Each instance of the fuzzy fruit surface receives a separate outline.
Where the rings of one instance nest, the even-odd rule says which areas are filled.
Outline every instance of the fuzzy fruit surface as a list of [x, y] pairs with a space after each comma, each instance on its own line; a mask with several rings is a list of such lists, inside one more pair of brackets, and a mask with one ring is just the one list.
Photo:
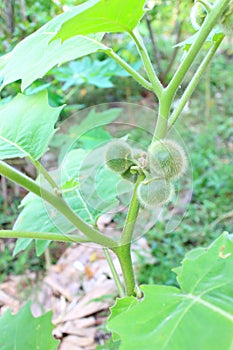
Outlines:
[[149, 167], [151, 174], [155, 175], [161, 178], [170, 179], [174, 179], [178, 178], [186, 171], [187, 167], [187, 159], [185, 153], [183, 149], [179, 144], [174, 141], [165, 139], [163, 140], [156, 141], [150, 145], [148, 152]]
[[171, 182], [164, 179], [160, 180], [155, 180], [143, 181], [139, 186], [137, 190], [137, 195], [139, 202], [143, 207], [148, 208], [152, 208], [160, 206], [168, 202], [171, 198], [174, 191], [173, 186]]
[[121, 174], [126, 172], [133, 163], [132, 162], [132, 154], [131, 147], [123, 140], [115, 140], [110, 143], [107, 147], [106, 154], [106, 163], [109, 168], [115, 172], [119, 173]]

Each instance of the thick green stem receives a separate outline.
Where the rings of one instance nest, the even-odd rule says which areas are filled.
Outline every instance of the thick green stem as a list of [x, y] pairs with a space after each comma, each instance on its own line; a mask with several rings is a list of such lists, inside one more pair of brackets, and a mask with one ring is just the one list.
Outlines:
[[136, 45], [145, 67], [148, 77], [152, 84], [154, 93], [158, 96], [158, 99], [160, 97], [163, 89], [163, 87], [157, 76], [155, 72], [148, 53], [147, 49], [146, 49], [142, 39], [137, 29], [134, 29], [134, 31], [130, 33], [130, 34]]
[[144, 174], [139, 174], [138, 179], [134, 189], [134, 191], [130, 204], [125, 224], [119, 245], [123, 246], [124, 245], [131, 243], [134, 229], [136, 222], [140, 206], [140, 205], [137, 198], [137, 189], [140, 183], [144, 180], [145, 176]]
[[169, 115], [172, 101], [172, 97], [168, 92], [167, 90], [163, 90], [162, 94], [159, 100], [159, 109], [158, 118], [154, 134], [153, 139], [154, 140], [161, 139], [165, 137], [167, 132], [168, 120]]
[[217, 23], [219, 18], [230, 2], [230, 0], [218, 0], [212, 8], [210, 13], [208, 15], [200, 29], [196, 38], [183, 61], [173, 77], [167, 88], [168, 92], [174, 97], [175, 93], [179, 86], [182, 82], [186, 74], [190, 68], [200, 50], [208, 36], [211, 31]]
[[129, 296], [135, 295], [136, 285], [135, 277], [132, 260], [131, 253], [131, 243], [115, 248], [114, 251], [117, 256], [120, 263], [124, 279], [126, 291], [126, 294]]
[[105, 50], [105, 52], [108, 56], [112, 58], [123, 68], [141, 85], [146, 89], [152, 91], [153, 91], [153, 87], [152, 84], [145, 79], [135, 70], [125, 61], [117, 54], [111, 49], [107, 50]]
[[77, 215], [74, 212], [61, 197], [59, 197], [48, 191], [42, 188], [33, 180], [2, 161], [0, 161], [0, 174], [1, 174], [10, 180], [18, 184], [29, 191], [30, 191], [45, 200], [49, 203], [68, 219], [72, 224], [87, 236], [89, 240], [102, 246], [112, 248], [118, 244], [113, 240], [105, 236], [98, 231], [94, 229], [87, 224]]
[[176, 109], [174, 110], [169, 119], [168, 125], [169, 129], [174, 124], [184, 108], [189, 99], [194, 91], [200, 80], [203, 75], [204, 72], [208, 66], [211, 60], [215, 54], [225, 35], [221, 35], [223, 36], [217, 40], [219, 41], [214, 42], [208, 53], [191, 80], [188, 86], [183, 94], [181, 99]]
[[122, 285], [117, 272], [112, 260], [112, 259], [109, 252], [107, 248], [104, 248], [103, 250], [107, 261], [109, 265], [113, 278], [118, 289], [119, 294], [122, 299], [125, 295]]
[[42, 240], [47, 240], [64, 242], [85, 243], [90, 242], [90, 240], [83, 238], [80, 237], [76, 235], [68, 234], [70, 235], [65, 235], [60, 233], [40, 232], [19, 231], [9, 230], [0, 230], [0, 238], [30, 238]]
[[131, 255], [131, 248], [132, 238], [140, 206], [137, 197], [137, 189], [140, 183], [140, 182], [144, 180], [144, 174], [139, 174], [137, 182], [135, 186], [133, 195], [131, 201], [126, 220], [122, 235], [117, 247], [113, 250], [117, 256], [120, 263], [123, 274], [126, 290], [127, 295], [135, 295], [135, 290], [136, 284]]

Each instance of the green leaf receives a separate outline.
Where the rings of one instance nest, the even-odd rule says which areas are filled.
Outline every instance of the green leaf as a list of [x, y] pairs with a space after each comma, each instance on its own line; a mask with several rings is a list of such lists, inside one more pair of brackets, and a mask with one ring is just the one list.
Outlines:
[[[22, 210], [15, 223], [13, 229], [17, 231], [53, 232], [55, 233], [60, 232], [63, 234], [68, 234], [74, 231], [75, 227], [61, 214], [54, 208], [48, 204], [42, 199], [31, 193], [29, 193], [23, 200], [21, 203]], [[72, 150], [66, 157], [64, 165], [63, 163], [62, 176], [61, 173], [61, 169], [49, 173], [51, 176], [61, 187], [66, 184], [71, 179], [78, 175], [80, 165], [83, 159], [86, 155], [86, 151], [82, 150]], [[84, 220], [90, 223], [90, 214], [88, 208], [84, 206], [82, 199], [79, 195], [78, 188], [72, 191], [64, 194], [64, 197], [73, 210]], [[14, 256], [24, 249], [31, 243], [32, 239], [24, 239], [18, 239], [14, 251]], [[49, 241], [44, 241], [36, 240], [36, 250], [38, 255], [41, 255], [44, 251], [49, 243]], [[45, 187], [46, 183], [42, 183], [43, 187]], [[41, 182], [40, 178], [36, 181]]]
[[102, 32], [131, 32], [136, 26], [145, 13], [144, 7], [146, 0], [91, 0], [86, 3], [77, 7], [73, 11], [73, 17], [69, 19], [62, 24], [61, 28], [55, 36], [54, 39], [61, 38], [63, 41], [77, 35], [84, 35]]
[[51, 322], [52, 315], [51, 311], [37, 318], [34, 318], [31, 312], [30, 307], [30, 303], [27, 303], [16, 315], [12, 315], [8, 309], [0, 319], [0, 327], [1, 331], [0, 344], [0, 350], [10, 350], [14, 349], [19, 350], [24, 350], [28, 349], [33, 350], [35, 349], [40, 350], [57, 350], [60, 341], [53, 339], [52, 332], [54, 327]]
[[51, 142], [51, 146], [59, 148], [60, 152], [59, 160], [62, 159], [65, 155], [68, 146], [80, 140], [79, 145], [86, 149], [91, 149], [95, 146], [104, 142], [111, 138], [110, 134], [101, 127], [110, 123], [117, 119], [122, 111], [122, 109], [118, 108], [114, 108], [106, 110], [102, 112], [98, 112], [93, 108], [83, 120], [78, 121], [75, 115], [73, 125], [66, 134], [59, 133], [55, 134]]
[[13, 256], [15, 256], [19, 252], [24, 250], [30, 245], [33, 240], [34, 239], [23, 238], [19, 238], [21, 239], [17, 239], [15, 249], [14, 247]]
[[[32, 230], [36, 232], [52, 232], [56, 233], [60, 231], [63, 232], [70, 232], [74, 230], [73, 226], [61, 215], [57, 215], [57, 213], [54, 209], [54, 215], [56, 215], [53, 221], [49, 215], [53, 216], [52, 207], [50, 213], [47, 212], [45, 205], [42, 199], [32, 194], [28, 194], [24, 199], [22, 203], [23, 209], [19, 215], [14, 225], [13, 229], [17, 231], [28, 231]], [[21, 238], [17, 240], [16, 245], [14, 249], [14, 255], [18, 254], [21, 251], [26, 249], [32, 241], [32, 239]], [[37, 240], [36, 247], [38, 247], [37, 252], [38, 255], [40, 255], [45, 251], [38, 248], [44, 245]], [[47, 248], [45, 241], [42, 241]]]
[[[110, 324], [112, 319], [116, 319], [117, 317], [121, 317], [121, 316], [123, 313], [128, 311], [138, 303], [137, 299], [131, 296], [132, 297], [126, 297], [121, 299], [117, 299], [116, 304], [112, 307], [110, 308], [111, 312], [111, 314], [108, 320], [108, 325]], [[113, 333], [112, 335], [113, 341], [119, 341], [120, 339], [119, 335], [117, 333]]]
[[0, 159], [31, 156], [34, 159], [39, 159], [47, 150], [49, 141], [55, 130], [54, 126], [58, 118], [60, 112], [63, 107], [55, 108], [50, 107], [48, 104], [47, 92], [44, 91], [38, 94], [27, 96], [19, 94], [9, 102], [0, 106], [0, 151], [1, 149]]
[[144, 296], [142, 300], [136, 300], [134, 304], [130, 298], [123, 299], [123, 308], [122, 301], [118, 300], [113, 308], [108, 324], [110, 330], [118, 334], [121, 339], [121, 350], [146, 349], [177, 350], [185, 349], [192, 350], [208, 350], [217, 349], [232, 350], [233, 338], [233, 236], [225, 233], [206, 249], [199, 249], [187, 254], [181, 267], [177, 271], [181, 289], [165, 286], [141, 286]]
[[41, 256], [45, 251], [48, 246], [49, 246], [50, 242], [51, 241], [45, 240], [35, 240], [36, 251], [36, 255], [39, 256]]
[[[58, 40], [50, 42], [61, 26], [64, 22], [73, 17], [73, 9], [71, 9], [53, 19], [45, 25], [19, 43], [10, 54], [3, 56], [0, 60], [0, 75], [3, 79], [2, 88], [8, 84], [20, 79], [22, 80], [22, 91], [36, 80], [43, 77], [49, 70], [55, 66], [87, 55], [97, 51], [100, 49], [104, 50], [109, 48], [99, 42], [104, 38], [102, 33], [96, 35], [75, 37], [62, 43]], [[82, 7], [87, 7], [87, 4], [83, 4]]]

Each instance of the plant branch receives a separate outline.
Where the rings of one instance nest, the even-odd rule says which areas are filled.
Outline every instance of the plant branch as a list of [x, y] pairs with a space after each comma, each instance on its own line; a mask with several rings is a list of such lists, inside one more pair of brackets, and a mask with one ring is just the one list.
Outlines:
[[50, 175], [49, 173], [43, 166], [40, 162], [41, 161], [36, 160], [31, 157], [27, 157], [36, 168], [38, 172], [38, 176], [41, 173], [43, 176], [51, 186], [53, 190], [58, 189], [58, 187], [56, 183]]
[[119, 295], [122, 299], [125, 295], [122, 285], [117, 272], [112, 260], [112, 259], [109, 252], [107, 248], [103, 248], [104, 253], [107, 261], [109, 265], [112, 275], [118, 290], [119, 294]]
[[159, 107], [158, 118], [153, 138], [153, 140], [161, 139], [165, 137], [167, 132], [168, 124], [168, 119], [170, 111], [172, 100], [173, 95], [172, 95], [167, 91], [169, 90], [164, 89], [160, 98], [159, 103]]
[[127, 244], [122, 246], [118, 246], [117, 248], [114, 248], [114, 251], [117, 256], [120, 263], [124, 279], [126, 291], [126, 294], [129, 296], [135, 295], [136, 285], [135, 276], [134, 272], [132, 259], [131, 254], [131, 242]]
[[113, 59], [124, 69], [141, 85], [146, 89], [152, 91], [153, 91], [153, 87], [151, 83], [149, 82], [144, 78], [135, 70], [125, 61], [116, 53], [111, 49], [107, 50], [104, 50], [104, 51], [107, 55]]
[[144, 64], [148, 77], [152, 84], [154, 93], [158, 96], [158, 99], [160, 97], [163, 89], [163, 87], [157, 76], [155, 72], [148, 53], [139, 32], [138, 33], [137, 28], [135, 28], [133, 32], [130, 33], [130, 34], [136, 45], [139, 53]]
[[169, 119], [168, 124], [169, 129], [174, 124], [184, 108], [187, 102], [191, 96], [199, 82], [204, 72], [208, 66], [211, 60], [215, 54], [224, 37], [224, 35], [222, 35], [222, 36], [219, 40], [214, 42], [208, 53], [205, 57], [205, 58], [200, 65], [198, 69], [194, 75], [186, 89], [181, 98], [179, 104], [175, 110], [174, 110]]
[[132, 238], [140, 205], [137, 199], [137, 189], [140, 183], [144, 180], [145, 176], [144, 174], [139, 174], [137, 182], [135, 186], [133, 194], [129, 208], [125, 224], [122, 235], [117, 247], [113, 250], [117, 256], [120, 263], [124, 279], [126, 290], [127, 295], [135, 295], [135, 289], [136, 285], [131, 254], [131, 248]]
[[183, 61], [176, 72], [168, 86], [167, 89], [174, 98], [175, 93], [179, 86], [182, 82], [186, 74], [190, 68], [193, 62], [200, 50], [209, 34], [218, 21], [218, 19], [226, 8], [230, 1], [231, 0], [218, 0], [214, 6], [212, 7], [211, 11], [207, 16], [203, 24], [200, 29], [196, 38]]
[[115, 247], [117, 243], [113, 240], [105, 236], [95, 229], [91, 227], [80, 218], [67, 204], [62, 198], [55, 195], [47, 190], [42, 188], [33, 180], [2, 161], [0, 161], [0, 174], [1, 174], [10, 180], [18, 184], [27, 190], [30, 191], [45, 200], [49, 203], [68, 219], [72, 224], [87, 236], [90, 241], [98, 244], [105, 247], [111, 248]]
[[68, 234], [70, 235], [66, 235], [59, 233], [43, 232], [34, 232], [24, 231], [4, 230], [0, 230], [0, 238], [30, 238], [42, 240], [47, 240], [64, 242], [85, 243], [90, 242], [90, 240], [83, 238], [80, 237], [76, 235]]
[[140, 205], [137, 198], [137, 189], [140, 183], [144, 180], [145, 176], [144, 174], [139, 174], [137, 182], [135, 186], [133, 195], [130, 204], [123, 231], [120, 241], [119, 245], [124, 245], [130, 243], [131, 243], [134, 229], [140, 206]]

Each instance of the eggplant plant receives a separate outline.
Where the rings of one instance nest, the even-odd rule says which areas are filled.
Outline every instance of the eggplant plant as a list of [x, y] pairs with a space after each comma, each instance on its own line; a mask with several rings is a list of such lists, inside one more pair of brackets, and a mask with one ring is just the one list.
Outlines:
[[[207, 248], [197, 248], [186, 255], [180, 267], [174, 269], [180, 287], [152, 285], [137, 286], [131, 253], [132, 243], [139, 213], [142, 208], [155, 211], [170, 201], [174, 192], [174, 181], [185, 175], [188, 167], [186, 153], [182, 145], [169, 137], [169, 132], [176, 122], [226, 35], [233, 34], [233, 0], [196, 0], [191, 13], [191, 19], [197, 32], [182, 44], [185, 52], [179, 66], [166, 86], [161, 83], [155, 70], [156, 62], [152, 63], [140, 31], [140, 22], [148, 11], [146, 0], [89, 0], [54, 18], [38, 30], [16, 45], [12, 52], [0, 57], [0, 76], [2, 80], [1, 89], [20, 79], [23, 92], [0, 106], [0, 174], [28, 191], [22, 203], [23, 208], [12, 230], [0, 230], [0, 238], [18, 237], [15, 253], [22, 250], [35, 240], [38, 254], [43, 252], [50, 241], [57, 241], [96, 244], [104, 249], [109, 264], [118, 289], [119, 297], [111, 310], [108, 326], [113, 335], [113, 341], [120, 341], [120, 349], [207, 350], [220, 349], [233, 350], [233, 237], [226, 232]], [[40, 160], [47, 150], [61, 111], [63, 107], [50, 107], [46, 91], [30, 95], [25, 94], [25, 90], [34, 82], [41, 78], [54, 67], [97, 52], [103, 53], [111, 58], [145, 89], [153, 93], [158, 101], [158, 113], [154, 113], [155, 126], [148, 148], [142, 151], [135, 149], [125, 136], [109, 140], [104, 153], [108, 178], [124, 178], [133, 189], [121, 235], [117, 238], [106, 235], [98, 229], [97, 221], [100, 211], [93, 210], [80, 194], [77, 177], [84, 154], [78, 147], [71, 150], [63, 163], [65, 176], [60, 176], [59, 169], [51, 172], [45, 169]], [[0, 349], [57, 349], [57, 341], [52, 340], [47, 320], [43, 320], [42, 331], [49, 336], [33, 338], [38, 329], [31, 321], [27, 306], [15, 317], [7, 313], [0, 320], [1, 334]], [[144, 70], [143, 75], [129, 64], [104, 42], [105, 33], [126, 33], [134, 43], [139, 53]], [[27, 159], [38, 169], [38, 178], [34, 180], [11, 166], [7, 160], [18, 157]], [[208, 41], [208, 47], [204, 59], [197, 65], [189, 82], [177, 103], [173, 105], [179, 88]], [[55, 211], [65, 228], [60, 230], [52, 221], [44, 220], [45, 204]], [[123, 273], [123, 284], [112, 262], [110, 251], [118, 258]], [[117, 116], [94, 114], [94, 118], [105, 119], [98, 125], [105, 125]], [[17, 337], [11, 336], [15, 329], [14, 324], [25, 322], [25, 327], [21, 327]], [[92, 127], [93, 117], [86, 120], [86, 130]], [[33, 329], [28, 333], [28, 321]], [[22, 336], [30, 346], [22, 342]], [[102, 207], [101, 212], [109, 210]]]

